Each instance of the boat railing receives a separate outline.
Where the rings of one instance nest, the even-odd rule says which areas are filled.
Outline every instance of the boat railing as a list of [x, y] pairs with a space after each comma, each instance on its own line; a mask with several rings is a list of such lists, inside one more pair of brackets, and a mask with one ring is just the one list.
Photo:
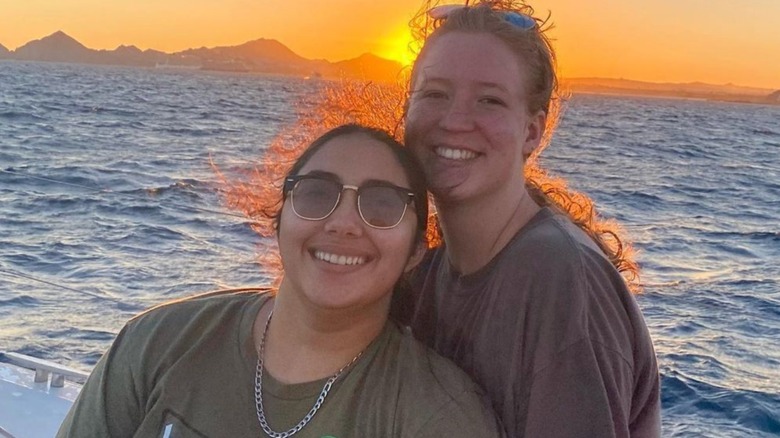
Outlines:
[[18, 353], [10, 352], [0, 352], [0, 361], [35, 371], [34, 382], [39, 383], [47, 382], [53, 388], [60, 388], [64, 386], [66, 378], [70, 381], [78, 383], [84, 383], [89, 375], [87, 372], [71, 368], [46, 360]]

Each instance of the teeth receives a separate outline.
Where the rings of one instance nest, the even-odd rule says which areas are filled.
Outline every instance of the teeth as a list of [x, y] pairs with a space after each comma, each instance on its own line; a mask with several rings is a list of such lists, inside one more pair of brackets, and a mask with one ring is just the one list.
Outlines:
[[354, 256], [347, 256], [328, 253], [321, 251], [315, 251], [314, 256], [318, 259], [330, 263], [340, 265], [359, 265], [364, 263], [365, 261], [364, 257]]
[[439, 156], [449, 159], [456, 160], [466, 160], [475, 158], [478, 155], [474, 152], [462, 149], [456, 149], [441, 147], [435, 148], [435, 153]]

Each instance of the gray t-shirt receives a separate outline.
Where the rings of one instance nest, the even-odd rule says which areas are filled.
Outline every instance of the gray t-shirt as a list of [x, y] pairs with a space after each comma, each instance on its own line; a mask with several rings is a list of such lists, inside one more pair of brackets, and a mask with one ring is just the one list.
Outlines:
[[394, 316], [401, 320], [409, 314], [414, 334], [442, 355], [453, 360], [487, 391], [511, 437], [655, 437], [660, 435], [660, 384], [656, 358], [648, 330], [637, 304], [622, 278], [591, 239], [567, 218], [545, 208], [534, 217], [492, 261], [475, 273], [461, 276], [449, 263], [445, 247], [432, 250], [412, 277], [412, 295], [401, 296], [394, 305]]
[[[257, 313], [269, 296], [256, 289], [213, 293], [156, 307], [131, 320], [123, 329], [110, 349], [98, 363], [60, 429], [57, 437], [265, 437], [257, 419], [254, 392], [256, 354], [252, 337], [252, 326]], [[501, 428], [482, 393], [462, 371], [418, 342], [391, 321], [366, 350], [359, 360], [338, 379], [316, 415], [295, 437], [452, 437], [501, 436]], [[276, 431], [285, 431], [298, 423], [314, 404], [326, 380], [286, 386], [265, 373], [264, 378], [264, 404], [269, 422]]]

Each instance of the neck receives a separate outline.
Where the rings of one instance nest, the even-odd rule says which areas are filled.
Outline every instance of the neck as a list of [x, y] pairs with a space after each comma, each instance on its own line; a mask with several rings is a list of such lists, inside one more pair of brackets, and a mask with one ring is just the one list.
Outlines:
[[308, 382], [330, 377], [364, 350], [380, 333], [387, 319], [387, 311], [380, 315], [365, 311], [318, 309], [302, 304], [292, 293], [285, 293], [286, 285], [284, 280], [278, 294], [272, 303], [263, 307], [257, 316], [254, 325], [255, 347], [259, 347], [270, 311], [273, 310], [273, 316], [265, 334], [264, 357], [264, 368], [276, 379], [287, 384]]
[[452, 265], [462, 274], [470, 274], [487, 265], [510, 241], [517, 233], [540, 209], [527, 192], [524, 186], [521, 191], [513, 187], [511, 191], [496, 193], [476, 199], [449, 204], [436, 201], [444, 239], [447, 245], [447, 254]]

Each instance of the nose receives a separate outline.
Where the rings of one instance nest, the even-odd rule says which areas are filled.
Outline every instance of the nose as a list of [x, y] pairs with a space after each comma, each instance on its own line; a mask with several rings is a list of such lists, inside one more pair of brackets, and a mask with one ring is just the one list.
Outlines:
[[345, 187], [342, 193], [336, 208], [325, 220], [325, 231], [334, 234], [350, 236], [360, 236], [363, 232], [363, 222], [358, 210], [357, 201], [357, 191], [350, 187]]
[[474, 120], [471, 106], [462, 99], [452, 99], [439, 120], [439, 126], [443, 129], [451, 131], [467, 131], [473, 129], [474, 125]]

